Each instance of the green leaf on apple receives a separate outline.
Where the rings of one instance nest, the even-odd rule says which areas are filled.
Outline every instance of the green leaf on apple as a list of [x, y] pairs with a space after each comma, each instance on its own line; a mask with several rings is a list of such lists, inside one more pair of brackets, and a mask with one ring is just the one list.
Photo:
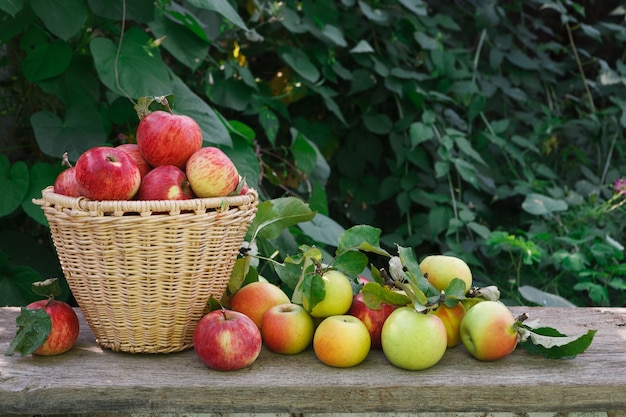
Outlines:
[[520, 346], [528, 352], [532, 354], [540, 354], [551, 359], [567, 359], [572, 358], [584, 352], [591, 344], [597, 330], [589, 330], [584, 334], [573, 336], [568, 336], [551, 327], [543, 327], [533, 328], [518, 321], [517, 328], [520, 338]]
[[248, 233], [251, 237], [248, 241], [253, 241], [257, 236], [266, 239], [274, 239], [278, 237], [284, 229], [302, 222], [310, 221], [315, 216], [316, 212], [310, 209], [309, 205], [297, 198], [293, 197], [283, 197], [265, 201], [258, 204], [256, 215], [249, 229]]
[[57, 278], [51, 278], [41, 281], [34, 282], [32, 285], [32, 291], [37, 294], [44, 297], [52, 298], [60, 296], [62, 292], [60, 285]]
[[51, 330], [52, 322], [50, 317], [43, 308], [37, 309], [29, 309], [23, 306], [20, 313], [16, 319], [16, 324], [18, 328], [15, 336], [4, 355], [11, 356], [18, 352], [23, 356], [30, 355], [42, 345], [47, 339]]
[[[447, 299], [450, 298], [458, 300], [465, 298], [466, 287], [465, 286], [465, 282], [459, 278], [453, 278], [450, 282], [446, 289], [444, 290]], [[457, 304], [455, 302], [454, 305], [449, 305], [450, 308]]]
[[356, 225], [346, 230], [339, 236], [337, 248], [337, 253], [339, 254], [349, 250], [360, 250], [390, 257], [391, 255], [385, 250], [380, 247], [379, 238], [382, 230], [368, 225]]
[[370, 308], [376, 310], [380, 309], [382, 303], [400, 306], [410, 305], [411, 301], [406, 295], [394, 290], [387, 286], [382, 286], [378, 283], [374, 282], [366, 283], [361, 290], [363, 294], [363, 299], [366, 305]]

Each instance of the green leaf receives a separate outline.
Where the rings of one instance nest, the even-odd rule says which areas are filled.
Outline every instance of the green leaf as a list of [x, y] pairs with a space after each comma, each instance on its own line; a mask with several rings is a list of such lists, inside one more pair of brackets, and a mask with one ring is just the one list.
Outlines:
[[336, 269], [348, 276], [355, 276], [363, 272], [367, 266], [369, 261], [366, 255], [356, 250], [344, 251], [336, 257], [332, 265]]
[[330, 24], [326, 24], [322, 30], [322, 34], [327, 38], [340, 47], [347, 47], [347, 42], [340, 28], [336, 26]]
[[339, 237], [345, 230], [341, 225], [329, 217], [318, 212], [310, 222], [301, 222], [298, 226], [305, 234], [307, 236], [319, 243], [330, 245], [335, 247], [337, 246]]
[[14, 18], [16, 14], [22, 10], [24, 2], [24, 0], [7, 0], [0, 3], [0, 10], [3, 10], [9, 14]]
[[410, 11], [417, 16], [428, 16], [428, 6], [424, 1], [420, 0], [399, 0], [400, 5], [401, 4]]
[[263, 106], [259, 111], [259, 121], [264, 130], [267, 137], [269, 141], [272, 145], [275, 145], [277, 135], [280, 127], [280, 123], [276, 114], [267, 106]]
[[532, 286], [526, 285], [521, 285], [519, 289], [520, 294], [527, 300], [538, 305], [546, 307], [576, 307], [576, 305], [572, 303], [560, 296], [542, 291]]
[[58, 39], [50, 43], [43, 43], [38, 45], [33, 49], [27, 52], [26, 58], [22, 62], [22, 70], [27, 80], [34, 83], [43, 80], [56, 76], [64, 72], [70, 64], [72, 57], [72, 50], [70, 46], [62, 40]]
[[[29, 303], [37, 299], [31, 289], [32, 283], [41, 279], [40, 275], [36, 269], [26, 265], [19, 265], [14, 262], [13, 264], [9, 262], [9, 255], [4, 251], [0, 249], [0, 305], [4, 306], [9, 305], [17, 305]], [[16, 258], [15, 254], [10, 254], [12, 259]], [[6, 239], [7, 235], [3, 234], [2, 238]], [[18, 240], [11, 240], [14, 244]]]
[[100, 97], [100, 83], [93, 69], [93, 63], [90, 57], [84, 56], [74, 55], [68, 67], [58, 76], [39, 81], [38, 84], [45, 92], [55, 95], [62, 100], [66, 107], [77, 106], [93, 108], [97, 108], [97, 104]]
[[[137, 98], [145, 96], [160, 96], [169, 94], [171, 90], [170, 76], [168, 68], [162, 60], [158, 48], [151, 45], [152, 39], [143, 31], [137, 27], [131, 27], [124, 36], [121, 50], [117, 58], [117, 45], [112, 40], [102, 37], [93, 38], [89, 45], [100, 80], [111, 90], [119, 95]], [[116, 80], [119, 80], [120, 89]]]
[[362, 39], [350, 50], [350, 53], [371, 53], [375, 52], [373, 48], [367, 41]]
[[320, 72], [308, 57], [305, 52], [299, 49], [283, 47], [278, 49], [279, 57], [297, 73], [306, 80], [312, 83], [317, 82], [320, 77]]
[[295, 225], [299, 223], [308, 221], [314, 218], [316, 213], [309, 208], [308, 204], [297, 198], [293, 197], [283, 197], [261, 202], [258, 206], [256, 215], [251, 225], [248, 233], [252, 236], [251, 241], [258, 237], [269, 239], [274, 239], [278, 237], [285, 228]]
[[382, 286], [376, 282], [370, 282], [365, 284], [361, 290], [363, 294], [363, 298], [366, 305], [370, 308], [376, 310], [380, 309], [382, 303], [400, 306], [410, 305], [411, 301], [407, 296], [392, 289], [386, 286]]
[[522, 205], [522, 209], [527, 212], [534, 215], [544, 215], [559, 211], [564, 211], [568, 210], [568, 204], [563, 200], [557, 200], [541, 194], [532, 193], [527, 195]]
[[518, 331], [520, 335], [520, 346], [532, 354], [540, 354], [548, 358], [555, 359], [565, 359], [572, 358], [584, 352], [590, 346], [597, 331], [598, 330], [589, 330], [583, 334], [575, 336], [568, 336], [561, 334], [558, 330], [548, 327], [534, 328], [518, 323]]
[[434, 133], [432, 128], [428, 126], [421, 122], [415, 122], [410, 125], [409, 132], [411, 140], [411, 149], [423, 142], [430, 140], [434, 137]]
[[9, 160], [4, 154], [0, 154], [0, 189], [2, 189], [2, 198], [0, 198], [0, 217], [9, 215], [19, 207], [27, 193], [29, 181], [29, 174], [27, 165], [22, 161], [17, 161], [15, 164], [11, 165]]
[[385, 114], [380, 113], [376, 114], [363, 115], [362, 119], [365, 127], [373, 133], [381, 135], [386, 135], [391, 131], [393, 127], [393, 123], [390, 118], [390, 117]]
[[52, 323], [50, 317], [43, 308], [37, 309], [29, 309], [23, 306], [20, 313], [16, 319], [17, 330], [16, 335], [10, 344], [8, 349], [5, 353], [6, 356], [12, 356], [17, 352], [24, 356], [32, 354], [36, 350], [46, 341], [51, 331]]
[[[194, 71], [204, 62], [208, 54], [210, 45], [206, 41], [199, 38], [196, 33], [185, 26], [171, 20], [170, 16], [175, 12], [170, 12], [165, 15], [158, 15], [148, 26], [157, 38], [165, 37], [161, 45], [175, 57], [181, 63]], [[192, 17], [188, 15], [183, 15], [179, 14], [174, 15], [182, 19], [186, 25]], [[206, 38], [206, 33], [200, 28], [199, 32]]]
[[57, 176], [63, 169], [60, 165], [57, 166], [42, 162], [37, 162], [29, 168], [29, 178], [30, 178], [26, 196], [22, 201], [21, 206], [25, 213], [42, 225], [48, 227], [48, 224], [41, 206], [37, 205], [32, 202], [33, 199], [40, 199], [42, 196], [42, 190], [48, 186], [52, 185]]
[[43, 22], [46, 27], [51, 33], [64, 40], [67, 40], [78, 33], [83, 27], [89, 16], [90, 12], [85, 0], [30, 0], [30, 4], [34, 12]]
[[374, 22], [380, 24], [384, 24], [388, 22], [389, 18], [388, 12], [378, 8], [373, 8], [364, 1], [359, 0], [358, 3], [360, 9], [365, 17]]
[[205, 9], [213, 11], [218, 13], [232, 23], [245, 31], [249, 31], [246, 25], [235, 9], [231, 5], [227, 0], [188, 0], [188, 2], [196, 7]]
[[62, 158], [63, 154], [67, 151], [69, 159], [75, 161], [87, 149], [104, 144], [106, 140], [106, 136], [100, 115], [96, 110], [74, 106], [67, 109], [64, 121], [52, 113], [47, 111], [37, 112], [31, 116], [31, 122], [38, 145], [45, 154], [57, 158]]
[[89, 7], [95, 15], [100, 16], [115, 21], [120, 21], [123, 17], [123, 9], [125, 9], [125, 19], [142, 23], [147, 23], [151, 21], [155, 18], [155, 4], [154, 0], [134, 0], [130, 1], [126, 0], [125, 4], [120, 0], [113, 1], [109, 0], [88, 0]]
[[379, 240], [381, 232], [380, 229], [367, 225], [357, 225], [348, 229], [340, 235], [337, 244], [337, 254], [352, 250], [360, 250], [377, 254], [390, 257], [391, 255], [385, 250], [381, 248]]
[[34, 282], [31, 287], [33, 292], [38, 295], [48, 298], [59, 297], [62, 293], [61, 288], [57, 278], [50, 278], [48, 279]]
[[444, 291], [446, 296], [453, 297], [457, 299], [461, 299], [464, 298], [466, 292], [465, 283], [464, 281], [458, 278], [453, 278], [448, 285]]

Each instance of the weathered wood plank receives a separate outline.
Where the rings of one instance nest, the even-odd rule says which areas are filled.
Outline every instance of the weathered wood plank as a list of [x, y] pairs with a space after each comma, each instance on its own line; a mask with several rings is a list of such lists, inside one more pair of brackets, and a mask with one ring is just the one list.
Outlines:
[[[461, 345], [450, 349], [439, 364], [428, 370], [411, 372], [398, 369], [389, 364], [380, 351], [373, 351], [362, 365], [348, 369], [336, 369], [320, 364], [311, 349], [295, 356], [283, 356], [264, 350], [252, 366], [241, 371], [224, 373], [207, 369], [191, 350], [173, 354], [141, 355], [104, 351], [96, 345], [93, 335], [80, 314], [82, 327], [78, 343], [70, 352], [54, 357], [0, 357], [0, 413], [28, 414], [133, 413], [376, 413], [599, 412], [626, 411], [626, 308], [606, 308], [563, 309], [514, 307], [515, 315], [525, 311], [544, 325], [554, 327], [568, 334], [582, 333], [591, 328], [599, 329], [594, 342], [584, 354], [569, 360], [552, 360], [526, 354], [521, 348], [500, 362], [484, 363], [474, 360]], [[0, 312], [0, 352], [5, 352], [15, 331], [16, 308], [2, 308]]]

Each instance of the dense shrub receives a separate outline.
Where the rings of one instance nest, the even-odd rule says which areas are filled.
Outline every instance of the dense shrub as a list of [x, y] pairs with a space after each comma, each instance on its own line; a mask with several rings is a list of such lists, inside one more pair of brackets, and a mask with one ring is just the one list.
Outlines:
[[625, 154], [626, 102], [625, 10], [617, 1], [473, 1], [371, 0], [162, 2], [85, 0], [57, 1], [34, 0], [2, 4], [2, 86], [6, 137], [0, 162], [4, 200], [0, 205], [2, 244], [0, 255], [0, 286], [9, 290], [3, 299], [22, 303], [28, 281], [57, 269], [42, 215], [29, 201], [60, 171], [59, 159], [66, 150], [72, 159], [91, 145], [132, 141], [137, 122], [132, 103], [140, 96], [174, 94], [174, 110], [198, 118], [207, 142], [225, 148], [265, 199], [295, 194], [321, 214], [314, 220], [270, 242], [259, 242], [261, 252], [269, 256], [277, 247], [283, 257], [301, 241], [331, 248], [340, 228], [365, 223], [381, 228], [384, 245], [412, 247], [419, 259], [429, 253], [453, 253], [469, 261], [479, 283], [495, 283], [511, 303], [564, 304], [562, 297], [578, 305], [624, 305], [626, 267], [624, 251], [626, 216], [623, 183]]

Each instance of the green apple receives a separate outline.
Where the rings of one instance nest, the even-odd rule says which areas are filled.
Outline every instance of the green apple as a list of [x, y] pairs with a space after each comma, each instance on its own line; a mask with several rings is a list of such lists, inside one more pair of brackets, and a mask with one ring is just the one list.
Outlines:
[[493, 361], [508, 356], [516, 348], [518, 340], [518, 334], [514, 325], [516, 321], [512, 313], [505, 305], [498, 301], [483, 301], [476, 304], [467, 311], [461, 322], [460, 335], [463, 344], [473, 357], [483, 361]]
[[262, 319], [261, 332], [263, 341], [268, 349], [274, 352], [284, 354], [295, 354], [303, 351], [311, 344], [315, 329], [313, 319], [304, 309], [301, 305], [292, 303], [275, 305], [265, 312]]
[[339, 271], [331, 270], [324, 273], [322, 276], [324, 282], [325, 294], [324, 298], [311, 308], [310, 303], [306, 296], [303, 297], [303, 308], [314, 317], [323, 318], [335, 315], [342, 315], [348, 312], [352, 304], [353, 296], [352, 286], [346, 275]]
[[421, 271], [433, 287], [441, 291], [445, 290], [454, 278], [459, 278], [465, 282], [465, 292], [469, 290], [472, 284], [472, 274], [470, 269], [466, 262], [457, 257], [444, 255], [429, 255], [424, 258], [419, 265]]
[[389, 362], [398, 367], [409, 370], [422, 370], [432, 367], [442, 359], [447, 347], [447, 336], [446, 329], [441, 319], [433, 314], [426, 314], [418, 312], [413, 307], [400, 307], [393, 311], [386, 320], [383, 326], [381, 337], [382, 349]]
[[290, 299], [281, 288], [267, 281], [257, 281], [248, 284], [240, 288], [232, 297], [230, 301], [230, 309], [244, 314], [251, 318], [260, 330], [262, 324], [262, 319], [265, 312], [275, 305], [290, 303]]
[[363, 361], [369, 353], [371, 346], [371, 340], [369, 331], [363, 322], [354, 316], [348, 315], [334, 315], [326, 318], [320, 323], [315, 331], [313, 342], [314, 351], [318, 359], [323, 363], [329, 366], [345, 368], [357, 365]]
[[457, 345], [461, 342], [460, 331], [460, 326], [463, 318], [466, 312], [464, 305], [460, 302], [453, 307], [449, 307], [444, 304], [441, 305], [435, 310], [431, 312], [441, 319], [446, 329], [447, 335], [447, 347], [453, 347]]

